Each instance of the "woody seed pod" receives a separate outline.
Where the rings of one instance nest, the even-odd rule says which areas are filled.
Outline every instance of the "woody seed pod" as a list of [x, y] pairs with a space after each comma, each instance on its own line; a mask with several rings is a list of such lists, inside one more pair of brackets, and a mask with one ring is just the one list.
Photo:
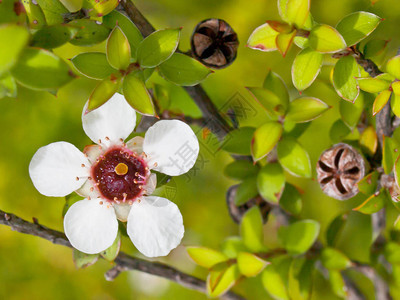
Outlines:
[[196, 27], [191, 38], [191, 44], [192, 52], [195, 58], [207, 66], [218, 69], [227, 67], [229, 65], [235, 60], [239, 43], [237, 35], [228, 23], [220, 19], [208, 19], [199, 23]]
[[364, 177], [365, 173], [365, 163], [363, 158], [354, 148], [347, 144], [341, 143], [335, 145], [331, 148], [323, 152], [318, 160], [317, 167], [318, 181], [324, 193], [331, 197], [340, 200], [345, 200], [355, 196], [358, 192], [358, 181]]

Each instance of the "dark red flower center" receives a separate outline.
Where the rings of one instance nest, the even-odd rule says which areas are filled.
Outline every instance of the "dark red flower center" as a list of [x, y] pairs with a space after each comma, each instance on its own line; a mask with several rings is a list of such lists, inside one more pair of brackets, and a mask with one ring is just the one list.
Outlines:
[[147, 179], [148, 169], [144, 160], [135, 153], [124, 147], [116, 147], [107, 151], [104, 155], [100, 156], [98, 161], [92, 167], [92, 177], [95, 182], [102, 197], [109, 201], [126, 201], [133, 200], [141, 195], [143, 191], [143, 187], [146, 183]]

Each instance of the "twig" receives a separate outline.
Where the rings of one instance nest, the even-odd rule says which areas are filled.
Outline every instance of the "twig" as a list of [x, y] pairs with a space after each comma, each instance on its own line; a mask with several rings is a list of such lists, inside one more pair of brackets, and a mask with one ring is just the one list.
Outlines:
[[[184, 287], [204, 293], [206, 293], [206, 283], [202, 280], [182, 272], [170, 266], [161, 263], [148, 261], [130, 256], [122, 252], [121, 251], [115, 260], [116, 267], [114, 267], [105, 274], [107, 280], [114, 280], [122, 271], [136, 270], [168, 279], [177, 283]], [[0, 210], [0, 224], [8, 226], [13, 230], [18, 232], [27, 234], [45, 239], [53, 243], [71, 248], [72, 246], [66, 237], [64, 233], [51, 229], [37, 223], [31, 223], [13, 214], [4, 212]], [[228, 292], [220, 299], [233, 300], [239, 300], [244, 298], [232, 292]]]

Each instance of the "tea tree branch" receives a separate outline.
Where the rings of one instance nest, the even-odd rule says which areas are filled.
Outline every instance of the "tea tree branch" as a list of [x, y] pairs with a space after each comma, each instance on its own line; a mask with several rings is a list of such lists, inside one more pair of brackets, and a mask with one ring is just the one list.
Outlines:
[[[161, 263], [148, 261], [130, 256], [122, 252], [121, 251], [115, 260], [115, 267], [108, 271], [105, 275], [107, 280], [113, 280], [123, 271], [137, 270], [143, 272], [170, 280], [184, 287], [204, 293], [206, 293], [206, 284], [203, 280], [187, 274], [167, 265]], [[45, 239], [55, 244], [71, 248], [73, 247], [68, 240], [64, 233], [49, 228], [39, 224], [35, 218], [33, 222], [29, 222], [15, 215], [0, 210], [0, 224], [8, 226], [13, 230], [18, 232], [35, 236]], [[228, 300], [239, 300], [244, 298], [232, 292], [229, 292], [221, 298]]]

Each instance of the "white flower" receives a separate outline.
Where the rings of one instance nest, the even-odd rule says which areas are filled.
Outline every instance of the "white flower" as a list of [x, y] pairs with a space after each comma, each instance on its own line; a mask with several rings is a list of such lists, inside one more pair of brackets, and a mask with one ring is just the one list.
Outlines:
[[156, 175], [151, 173], [151, 169], [173, 176], [180, 175], [192, 168], [198, 156], [199, 146], [196, 136], [188, 125], [178, 120], [160, 120], [147, 130], [144, 138], [136, 137], [126, 143], [122, 143], [134, 129], [136, 122], [136, 113], [121, 94], [116, 94], [100, 108], [86, 114], [87, 103], [82, 114], [83, 129], [90, 139], [97, 144], [88, 146], [81, 152], [72, 144], [65, 142], [56, 142], [40, 148], [32, 158], [29, 168], [29, 173], [34, 185], [41, 194], [48, 196], [65, 196], [75, 191], [86, 199], [74, 203], [67, 212], [64, 219], [64, 227], [66, 235], [73, 246], [80, 251], [91, 254], [102, 252], [112, 245], [117, 236], [118, 228], [118, 219], [123, 222], [127, 221], [127, 233], [138, 250], [148, 257], [165, 256], [173, 249], [178, 246], [184, 234], [183, 219], [178, 207], [167, 199], [155, 196], [148, 196], [154, 191], [156, 184]]

